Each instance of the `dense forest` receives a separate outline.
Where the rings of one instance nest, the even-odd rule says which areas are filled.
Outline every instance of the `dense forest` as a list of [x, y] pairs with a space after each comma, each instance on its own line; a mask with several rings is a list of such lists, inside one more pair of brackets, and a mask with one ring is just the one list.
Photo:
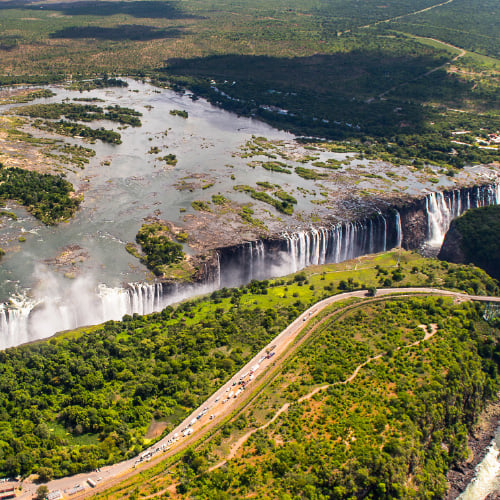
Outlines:
[[144, 255], [142, 259], [149, 269], [151, 269], [156, 275], [160, 276], [164, 273], [163, 266], [175, 263], [183, 259], [184, 255], [182, 244], [172, 241], [169, 228], [159, 223], [150, 223], [142, 226], [136, 236], [136, 241], [141, 245], [141, 249]]
[[333, 293], [374, 285], [397, 273], [400, 286], [423, 283], [433, 285], [450, 279], [450, 285], [483, 293], [495, 293], [496, 285], [484, 272], [472, 267], [440, 264], [407, 252], [399, 256], [400, 266], [396, 265], [397, 254], [388, 253], [365, 262], [373, 264], [358, 271], [342, 271], [346, 265], [318, 267], [321, 272], [300, 273], [281, 280], [255, 282], [238, 289], [216, 291], [207, 297], [188, 301], [149, 316], [125, 316], [122, 321], [110, 321], [102, 325], [60, 335], [50, 340], [8, 349], [0, 353], [0, 471], [7, 476], [24, 475], [37, 472], [42, 480], [92, 469], [137, 454], [149, 440], [146, 436], [151, 423], [162, 422], [165, 430], [169, 430], [218, 387], [248, 359], [309, 305]]
[[[302, 348], [255, 404], [232, 423], [227, 424], [219, 435], [206, 446], [186, 452], [172, 482], [184, 498], [223, 499], [248, 497], [290, 499], [294, 498], [339, 499], [368, 498], [391, 499], [399, 498], [442, 499], [447, 490], [446, 473], [451, 465], [466, 458], [467, 435], [486, 401], [495, 395], [499, 386], [498, 369], [500, 361], [500, 323], [488, 325], [481, 317], [481, 307], [470, 303], [455, 305], [448, 299], [427, 297], [388, 301], [356, 308], [352, 312], [325, 322], [306, 346]], [[211, 472], [206, 469], [223, 458], [218, 455], [228, 435], [242, 427], [256, 429], [260, 422], [268, 421], [285, 400], [292, 405], [269, 426], [254, 433], [233, 460]], [[359, 365], [371, 359], [347, 385], [343, 383]], [[297, 401], [318, 386], [327, 387], [310, 398]]]
[[73, 196], [73, 185], [60, 176], [48, 174], [43, 174], [18, 168], [7, 168], [0, 164], [0, 200], [13, 199], [24, 205], [34, 216], [46, 224], [51, 225], [71, 217], [79, 206], [79, 199]]

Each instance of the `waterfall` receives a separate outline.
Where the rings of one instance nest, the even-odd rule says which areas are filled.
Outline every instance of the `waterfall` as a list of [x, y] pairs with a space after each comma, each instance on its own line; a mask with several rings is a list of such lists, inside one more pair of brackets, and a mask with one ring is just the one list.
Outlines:
[[11, 345], [15, 345], [29, 341], [28, 324], [29, 314], [37, 304], [37, 302], [19, 294], [10, 298], [9, 303], [0, 305], [0, 349]]
[[445, 235], [449, 228], [451, 221], [463, 214], [466, 210], [499, 203], [500, 199], [500, 184], [491, 184], [484, 186], [477, 186], [449, 192], [433, 192], [427, 195], [425, 201], [425, 208], [427, 220], [427, 226], [426, 245], [432, 248], [440, 248], [443, 242]]
[[445, 234], [451, 221], [450, 211], [441, 192], [433, 192], [426, 197], [427, 229], [427, 244], [432, 247], [440, 247], [444, 239]]
[[399, 211], [396, 211], [396, 217], [395, 215], [396, 223], [396, 245], [394, 245], [398, 248], [401, 247], [402, 241], [402, 230], [401, 219]]
[[[379, 211], [367, 219], [340, 223], [327, 227], [314, 227], [283, 234], [276, 238], [262, 239], [219, 249], [215, 252], [214, 273], [206, 273], [211, 278], [202, 283], [175, 286], [158, 283], [131, 283], [127, 286], [117, 288], [74, 281], [72, 285], [53, 284], [50, 277], [45, 276], [39, 281], [46, 285], [31, 298], [22, 295], [11, 298], [8, 304], [0, 304], [0, 349], [49, 336], [58, 331], [122, 318], [126, 314], [148, 314], [160, 310], [169, 304], [197, 294], [206, 293], [222, 287], [240, 286], [256, 279], [266, 279], [290, 274], [311, 265], [342, 262], [367, 254], [385, 251], [403, 245], [405, 228], [399, 210], [392, 209], [383, 213]], [[451, 221], [468, 209], [496, 203], [500, 200], [500, 186], [497, 184], [452, 191], [447, 193], [437, 192], [428, 194], [425, 199], [425, 207], [427, 227], [426, 243], [431, 246], [440, 246]]]
[[169, 286], [158, 283], [132, 283], [125, 287], [111, 287], [101, 284], [91, 290], [83, 288], [77, 298], [71, 293], [67, 296], [60, 295], [41, 300], [34, 300], [26, 296], [21, 295], [11, 298], [8, 304], [0, 304], [0, 350], [24, 343], [48, 337], [57, 332], [75, 328], [86, 325], [98, 324], [110, 320], [121, 320], [124, 315], [136, 313], [142, 315], [160, 311], [169, 304], [199, 294], [210, 292], [217, 288], [218, 281], [197, 285], [186, 285], [181, 289], [176, 285]]

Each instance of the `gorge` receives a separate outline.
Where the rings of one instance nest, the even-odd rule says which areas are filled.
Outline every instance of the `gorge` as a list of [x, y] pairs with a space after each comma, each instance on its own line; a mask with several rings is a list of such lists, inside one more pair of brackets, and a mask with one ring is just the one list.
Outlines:
[[69, 290], [49, 280], [43, 296], [16, 295], [2, 305], [0, 312], [0, 348], [6, 348], [50, 336], [59, 331], [121, 318], [124, 314], [146, 314], [160, 310], [171, 303], [220, 288], [244, 284], [255, 279], [266, 279], [292, 273], [310, 265], [339, 262], [400, 246], [406, 249], [426, 248], [430, 252], [437, 253], [451, 221], [469, 209], [500, 203], [500, 183], [491, 183], [442, 192], [435, 191], [400, 206], [392, 206], [369, 217], [325, 227], [312, 227], [214, 250], [205, 267], [204, 278], [195, 284], [163, 283], [132, 283], [125, 287], [112, 287], [101, 284], [96, 286], [84, 279], [76, 279]]

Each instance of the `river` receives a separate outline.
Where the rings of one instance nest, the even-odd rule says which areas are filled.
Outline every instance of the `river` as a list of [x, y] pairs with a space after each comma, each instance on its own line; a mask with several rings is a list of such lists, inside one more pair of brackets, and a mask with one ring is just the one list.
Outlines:
[[500, 492], [500, 427], [498, 427], [495, 436], [491, 443], [483, 460], [477, 465], [475, 476], [466, 489], [458, 498], [458, 500], [483, 500], [491, 494]]
[[[70, 221], [54, 226], [44, 226], [20, 206], [12, 203], [6, 208], [17, 214], [17, 220], [3, 219], [0, 229], [0, 246], [7, 251], [0, 266], [0, 349], [50, 336], [59, 331], [121, 318], [126, 313], [148, 314], [182, 298], [209, 291], [222, 285], [231, 286], [256, 278], [262, 279], [286, 274], [308, 265], [342, 260], [391, 248], [401, 243], [401, 225], [398, 211], [374, 214], [373, 197], [393, 195], [394, 191], [423, 196], [439, 187], [453, 188], [462, 175], [470, 185], [473, 178], [492, 183], [498, 182], [497, 171], [483, 167], [466, 168], [452, 180], [436, 167], [428, 175], [412, 168], [353, 158], [353, 154], [301, 149], [310, 158], [287, 157], [286, 163], [292, 167], [315, 167], [314, 161], [349, 160], [326, 173], [322, 169], [320, 179], [305, 179], [292, 169], [286, 175], [251, 165], [252, 160], [282, 159], [272, 148], [251, 157], [243, 156], [241, 148], [256, 136], [285, 141], [285, 150], [295, 137], [256, 120], [240, 117], [215, 107], [203, 99], [193, 100], [189, 95], [155, 87], [129, 78], [127, 88], [98, 89], [86, 92], [73, 91], [60, 86], [49, 86], [56, 96], [37, 100], [33, 103], [51, 103], [78, 98], [101, 99], [100, 106], [118, 105], [143, 112], [141, 128], [124, 128], [108, 121], [92, 122], [91, 126], [111, 128], [122, 133], [122, 144], [112, 145], [99, 142], [91, 146], [97, 154], [83, 170], [76, 167], [67, 171], [67, 178], [85, 196], [80, 208]], [[145, 219], [154, 216], [180, 225], [196, 213], [191, 203], [196, 200], [210, 200], [212, 195], [221, 194], [242, 205], [252, 201], [248, 194], [232, 189], [237, 185], [255, 186], [258, 181], [281, 187], [296, 198], [294, 218], [278, 212], [265, 203], [253, 205], [257, 214], [279, 231], [290, 225], [294, 228], [288, 237], [288, 245], [281, 254], [287, 262], [276, 258], [254, 234], [246, 252], [232, 260], [231, 271], [237, 278], [208, 282], [201, 286], [165, 290], [136, 258], [127, 253], [125, 244], [133, 241]], [[477, 206], [498, 201], [500, 190], [492, 184], [489, 192], [478, 190], [463, 200], [458, 190], [452, 198], [429, 194], [428, 218], [435, 221], [441, 240], [450, 220], [473, 202]], [[344, 226], [327, 224], [328, 228], [310, 229], [335, 213], [343, 217]], [[56, 259], [70, 247], [75, 252], [69, 256], [70, 271]], [[157, 157], [175, 153], [178, 160], [177, 166], [167, 166]], [[231, 228], [219, 223], [211, 236], [217, 241]], [[187, 119], [169, 113], [174, 109], [187, 110]], [[81, 138], [65, 139], [68, 143], [89, 146]], [[2, 105], [0, 111], [14, 110], [18, 105]], [[370, 217], [364, 222], [350, 223], [364, 214]], [[193, 253], [193, 249], [184, 244], [185, 253]], [[392, 202], [383, 200], [386, 208]], [[25, 242], [17, 241], [21, 234]]]

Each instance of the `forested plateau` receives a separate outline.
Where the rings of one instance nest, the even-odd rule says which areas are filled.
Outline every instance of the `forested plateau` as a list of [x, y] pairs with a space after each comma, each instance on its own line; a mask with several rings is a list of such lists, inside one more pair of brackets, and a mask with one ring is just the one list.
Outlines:
[[[228, 378], [302, 311], [322, 298], [341, 291], [380, 286], [390, 281], [400, 286], [423, 285], [441, 285], [480, 294], [497, 293], [496, 283], [482, 271], [471, 266], [458, 266], [422, 258], [416, 254], [403, 252], [366, 257], [355, 263], [315, 267], [283, 279], [251, 283], [239, 289], [223, 289], [205, 297], [188, 301], [148, 316], [125, 316], [122, 321], [110, 321], [102, 325], [65, 333], [48, 340], [8, 349], [0, 353], [0, 439], [1, 445], [0, 469], [7, 476], [38, 474], [40, 481], [93, 469], [138, 454], [143, 447], [160, 436], [147, 431], [159, 425], [164, 432], [170, 430]], [[318, 383], [317, 377], [331, 382], [339, 377], [363, 356], [400, 345], [382, 339], [380, 345], [373, 349], [368, 345], [347, 352], [339, 365], [326, 357], [308, 377], [306, 385]], [[477, 401], [478, 408], [491, 396], [494, 386]], [[474, 309], [473, 319], [487, 329], [479, 320], [480, 311]], [[492, 336], [489, 344], [492, 352], [496, 349], [496, 337]], [[487, 367], [494, 376], [496, 368], [493, 360]], [[409, 313], [404, 323], [416, 321]]]

